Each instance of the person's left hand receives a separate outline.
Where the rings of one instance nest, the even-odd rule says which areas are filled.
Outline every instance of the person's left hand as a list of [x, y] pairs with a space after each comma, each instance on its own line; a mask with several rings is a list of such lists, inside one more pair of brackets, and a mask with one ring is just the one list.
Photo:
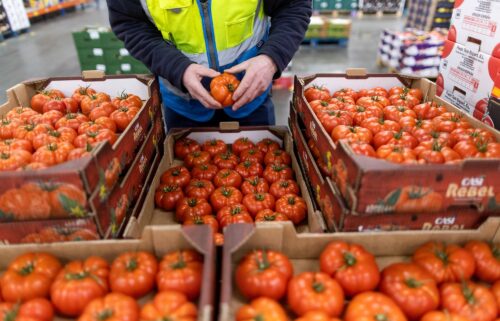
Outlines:
[[233, 94], [233, 99], [235, 102], [231, 110], [235, 111], [244, 105], [252, 101], [269, 87], [277, 70], [276, 65], [270, 57], [266, 55], [259, 55], [229, 69], [225, 70], [225, 72], [235, 74], [244, 71], [246, 72], [240, 84], [237, 89]]

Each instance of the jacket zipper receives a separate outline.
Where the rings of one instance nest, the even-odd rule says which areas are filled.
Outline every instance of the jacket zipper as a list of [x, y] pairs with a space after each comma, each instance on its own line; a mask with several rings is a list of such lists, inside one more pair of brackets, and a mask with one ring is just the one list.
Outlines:
[[206, 1], [201, 3], [204, 17], [204, 23], [207, 37], [208, 47], [208, 57], [210, 64], [213, 69], [217, 69], [216, 52], [214, 37], [211, 26], [211, 19], [209, 14], [209, 10], [208, 6], [210, 1]]

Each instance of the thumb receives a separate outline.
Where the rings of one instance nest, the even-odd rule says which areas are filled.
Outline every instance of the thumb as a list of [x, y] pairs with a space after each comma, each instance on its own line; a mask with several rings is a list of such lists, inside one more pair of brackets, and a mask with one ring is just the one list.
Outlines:
[[198, 70], [198, 75], [199, 75], [212, 78], [216, 77], [220, 75], [220, 73], [214, 70], [209, 68], [203, 67]]
[[248, 61], [246, 61], [242, 63], [234, 66], [230, 68], [225, 70], [224, 72], [229, 73], [236, 74], [234, 73], [239, 73], [246, 70], [248, 67]]

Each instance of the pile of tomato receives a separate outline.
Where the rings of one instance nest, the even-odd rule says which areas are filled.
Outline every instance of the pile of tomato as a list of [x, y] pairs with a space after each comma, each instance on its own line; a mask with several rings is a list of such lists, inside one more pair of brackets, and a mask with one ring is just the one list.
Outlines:
[[307, 271], [294, 275], [294, 266], [288, 257], [281, 252], [269, 250], [256, 250], [249, 253], [240, 261], [235, 270], [235, 283], [240, 293], [251, 302], [237, 310], [236, 320], [289, 321], [287, 312], [281, 302], [286, 303], [286, 309], [298, 317], [297, 321], [329, 321], [342, 319], [346, 321], [374, 320], [379, 321], [495, 321], [500, 314], [500, 263], [498, 259], [498, 249], [490, 247], [489, 243], [478, 241], [470, 241], [463, 247], [456, 245], [430, 241], [418, 248], [409, 262], [398, 262], [388, 265], [381, 272], [374, 256], [360, 245], [335, 240], [324, 248], [319, 258], [319, 272]]
[[96, 91], [88, 87], [80, 87], [75, 90], [71, 97], [65, 97], [61, 91], [55, 89], [39, 92], [31, 98], [31, 107], [15, 107], [0, 119], [0, 171], [24, 170], [29, 169], [41, 169], [90, 155], [93, 148], [100, 142], [109, 141], [112, 145], [117, 139], [119, 134], [124, 131], [139, 111], [143, 104], [140, 98], [133, 94], [123, 93], [118, 97], [112, 99], [108, 94]]
[[[101, 257], [92, 256], [80, 261], [72, 261], [63, 266], [58, 258], [48, 253], [28, 253], [21, 255], [11, 262], [0, 279], [0, 320], [51, 321], [55, 315], [86, 321], [126, 320], [130, 321], [165, 320], [196, 320], [197, 308], [193, 301], [199, 297], [202, 283], [203, 257], [193, 250], [183, 250], [166, 254], [159, 263], [153, 254], [145, 251], [124, 253], [115, 258], [111, 265]], [[154, 298], [140, 307], [136, 300], [151, 294], [157, 291]]]
[[447, 111], [445, 107], [432, 102], [422, 102], [423, 95], [420, 90], [401, 87], [394, 87], [389, 90], [380, 87], [357, 91], [347, 88], [334, 92], [331, 96], [328, 88], [313, 86], [305, 90], [304, 95], [319, 120], [334, 141], [347, 140], [355, 153], [386, 160], [394, 163], [413, 164], [432, 164], [455, 163], [468, 158], [500, 158], [500, 145], [493, 134], [489, 131], [473, 127], [462, 114]]
[[229, 146], [224, 141], [217, 139], [209, 140], [201, 144], [186, 137], [175, 142], [175, 157], [184, 161], [184, 166], [172, 167], [162, 174], [160, 184], [156, 189], [155, 198], [156, 206], [166, 211], [175, 211], [176, 221], [187, 225], [196, 224], [209, 224], [215, 233], [229, 224], [238, 223], [251, 223], [255, 221], [291, 221], [295, 224], [299, 224], [305, 219], [307, 212], [306, 202], [300, 197], [300, 190], [291, 167], [291, 156], [285, 151], [281, 149], [279, 143], [270, 139], [264, 139], [256, 143], [247, 138], [239, 138]]

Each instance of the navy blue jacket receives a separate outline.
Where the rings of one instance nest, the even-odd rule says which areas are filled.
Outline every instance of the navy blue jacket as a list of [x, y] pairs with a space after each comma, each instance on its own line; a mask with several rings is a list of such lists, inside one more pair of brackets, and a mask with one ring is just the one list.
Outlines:
[[[124, 42], [125, 46], [132, 56], [141, 61], [155, 74], [162, 76], [179, 89], [183, 89], [182, 80], [185, 71], [192, 62], [172, 45], [164, 40], [161, 33], [149, 19], [143, 9], [139, 0], [107, 0], [110, 22], [113, 32]], [[282, 70], [287, 66], [300, 45], [308, 26], [312, 12], [311, 5], [311, 0], [264, 0], [264, 11], [271, 19], [271, 26], [269, 40], [261, 47], [260, 54], [267, 54], [276, 64], [278, 71], [276, 78], [280, 75]]]

